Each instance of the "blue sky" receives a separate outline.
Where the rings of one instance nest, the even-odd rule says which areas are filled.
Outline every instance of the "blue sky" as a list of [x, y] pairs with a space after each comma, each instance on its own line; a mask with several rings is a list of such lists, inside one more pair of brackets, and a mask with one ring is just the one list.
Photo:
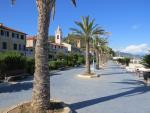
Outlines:
[[[63, 31], [64, 36], [65, 36], [70, 32], [69, 28], [71, 27], [75, 27], [74, 21], [76, 20], [80, 20], [80, 17], [83, 16], [90, 15], [91, 17], [96, 19], [96, 23], [97, 23], [101, 26], [107, 31], [111, 32], [112, 34], [109, 38], [109, 43], [110, 47], [124, 51], [128, 52], [132, 51], [131, 52], [135, 51], [135, 53], [140, 53], [146, 51], [150, 46], [150, 0], [78, 0], [77, 3], [77, 8], [73, 7], [69, 0], [57, 0], [55, 20], [52, 22], [51, 20], [50, 29], [50, 34], [54, 36], [54, 32], [58, 25], [60, 25]], [[25, 32], [30, 35], [35, 35], [37, 32], [37, 12], [35, 0], [17, 0], [16, 5], [12, 7], [10, 4], [10, 0], [0, 0], [0, 22], [8, 26], [22, 31]]]

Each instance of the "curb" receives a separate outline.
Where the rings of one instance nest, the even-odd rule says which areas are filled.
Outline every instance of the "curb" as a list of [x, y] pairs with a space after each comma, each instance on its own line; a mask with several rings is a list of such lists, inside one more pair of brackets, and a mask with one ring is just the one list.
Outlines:
[[76, 76], [83, 78], [97, 78], [101, 76], [96, 74], [92, 75], [89, 75], [79, 74]]
[[[10, 113], [8, 112], [16, 108], [17, 107], [18, 107], [24, 104], [30, 103], [32, 101], [25, 101], [27, 102], [22, 102], [9, 108], [6, 110], [5, 109], [3, 113]], [[64, 103], [64, 110], [61, 112], [59, 113], [73, 113], [71, 109], [71, 107], [70, 109], [68, 105]], [[54, 111], [54, 113], [55, 113], [55, 112]]]

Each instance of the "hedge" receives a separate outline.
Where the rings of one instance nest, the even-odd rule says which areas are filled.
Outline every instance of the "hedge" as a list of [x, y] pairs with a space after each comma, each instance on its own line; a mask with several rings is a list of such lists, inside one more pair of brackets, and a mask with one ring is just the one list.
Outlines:
[[26, 57], [17, 52], [0, 52], [0, 79], [4, 79], [5, 76], [10, 76], [6, 74], [10, 73], [9, 72], [17, 70], [23, 70], [30, 74], [33, 74], [34, 70], [34, 59], [30, 58], [26, 58]]
[[[27, 57], [24, 56], [17, 52], [13, 52], [9, 51], [10, 52], [0, 52], [0, 79], [5, 79], [3, 78], [7, 75], [8, 77], [7, 73], [11, 71], [18, 70], [23, 70], [27, 72], [28, 73], [33, 75], [34, 73], [35, 66], [34, 68], [35, 63], [35, 59]], [[79, 65], [83, 64], [85, 63], [85, 59], [83, 55], [72, 53], [68, 53], [67, 55], [63, 54], [57, 54], [55, 60], [56, 61], [50, 61], [48, 62], [49, 66], [50, 71], [51, 70], [54, 70], [64, 67]]]
[[128, 66], [130, 62], [130, 58], [120, 58], [116, 60], [123, 65], [124, 65]]
[[145, 55], [142, 60], [141, 63], [142, 64], [147, 68], [150, 68], [150, 54], [146, 55]]

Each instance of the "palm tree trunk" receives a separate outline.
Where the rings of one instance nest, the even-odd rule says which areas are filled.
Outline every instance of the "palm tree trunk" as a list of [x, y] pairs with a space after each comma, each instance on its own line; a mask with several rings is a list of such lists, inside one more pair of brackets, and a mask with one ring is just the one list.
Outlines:
[[105, 54], [104, 53], [102, 54], [103, 66], [105, 63]]
[[96, 50], [96, 69], [99, 69], [99, 53], [97, 49]]
[[104, 56], [102, 51], [101, 55], [101, 59], [102, 65], [103, 67], [104, 61]]
[[32, 102], [32, 106], [34, 111], [36, 111], [36, 113], [38, 113], [41, 111], [45, 112], [47, 108], [48, 110], [50, 103], [50, 80], [49, 76], [48, 59], [48, 33], [50, 20], [50, 16], [52, 7], [52, 3], [50, 3], [50, 0], [44, 0], [46, 1], [40, 0], [36, 0], [38, 11], [38, 31], [36, 44], [35, 51], [35, 69], [33, 85]]
[[101, 65], [102, 67], [102, 52], [103, 51], [99, 50], [99, 69], [100, 67]]
[[87, 74], [91, 74], [90, 66], [90, 62], [89, 51], [89, 40], [87, 40], [86, 43], [86, 72]]
[[99, 68], [100, 70], [101, 62], [101, 53], [99, 53]]

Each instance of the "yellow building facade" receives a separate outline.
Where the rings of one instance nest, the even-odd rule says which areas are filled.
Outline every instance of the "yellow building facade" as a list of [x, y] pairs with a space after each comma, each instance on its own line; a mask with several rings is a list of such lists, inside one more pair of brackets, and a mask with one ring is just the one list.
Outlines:
[[5, 26], [2, 24], [0, 24], [0, 52], [5, 51], [15, 51], [19, 52], [23, 54], [25, 54], [26, 50], [26, 33], [21, 32]]

